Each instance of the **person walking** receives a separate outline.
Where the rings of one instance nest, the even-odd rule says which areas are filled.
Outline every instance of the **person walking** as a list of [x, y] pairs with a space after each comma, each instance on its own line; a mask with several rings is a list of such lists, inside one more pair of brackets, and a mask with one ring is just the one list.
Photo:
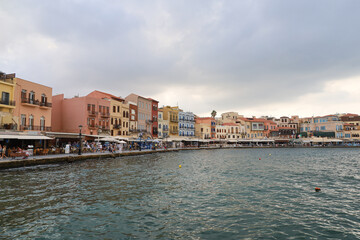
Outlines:
[[2, 149], [1, 159], [6, 158], [6, 145], [4, 145]]

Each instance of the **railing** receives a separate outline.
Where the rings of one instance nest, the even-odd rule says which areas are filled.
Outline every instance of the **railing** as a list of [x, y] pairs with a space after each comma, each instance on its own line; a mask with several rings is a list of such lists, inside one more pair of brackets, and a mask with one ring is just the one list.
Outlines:
[[178, 122], [178, 119], [172, 118], [169, 120], [172, 122]]
[[110, 113], [104, 112], [100, 112], [100, 116], [104, 118], [106, 118], [110, 117]]
[[101, 129], [106, 131], [110, 130], [110, 127], [108, 126], [101, 126], [100, 124], [99, 129]]
[[39, 106], [40, 104], [39, 100], [32, 99], [28, 98], [23, 98], [22, 97], [21, 102], [27, 104], [35, 105]]
[[40, 126], [28, 125], [20, 125], [20, 131], [28, 130], [39, 131], [51, 131], [51, 127]]
[[113, 129], [121, 129], [121, 125], [120, 125], [116, 124], [118, 125], [113, 125]]
[[0, 100], [0, 104], [12, 106], [15, 106], [15, 101], [11, 101], [7, 100], [9, 101]]
[[88, 128], [91, 129], [97, 129], [98, 127], [98, 125], [96, 124], [88, 124]]
[[99, 112], [93, 111], [88, 111], [88, 115], [91, 116], [96, 116], [98, 113]]
[[11, 124], [4, 124], [0, 125], [0, 129], [11, 130], [16, 130], [16, 124], [15, 124], [9, 123]]
[[151, 120], [146, 120], [146, 124], [150, 124], [154, 121]]
[[2, 77], [0, 77], [0, 81], [7, 83], [14, 84], [14, 80], [10, 78]]
[[51, 108], [52, 107], [52, 103], [44, 102], [40, 102], [40, 107], [47, 107]]

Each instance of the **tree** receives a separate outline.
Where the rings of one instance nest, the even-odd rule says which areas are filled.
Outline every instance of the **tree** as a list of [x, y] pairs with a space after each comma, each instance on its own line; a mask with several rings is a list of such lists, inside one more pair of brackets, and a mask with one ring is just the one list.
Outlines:
[[215, 117], [217, 114], [217, 113], [214, 109], [211, 113], [211, 115], [214, 119]]

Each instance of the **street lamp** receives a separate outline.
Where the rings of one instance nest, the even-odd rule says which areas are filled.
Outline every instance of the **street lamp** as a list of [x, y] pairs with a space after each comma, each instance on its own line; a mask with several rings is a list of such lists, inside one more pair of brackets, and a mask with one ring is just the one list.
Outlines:
[[80, 131], [79, 132], [79, 150], [78, 155], [81, 155], [82, 143], [82, 141], [81, 130], [83, 126], [81, 125], [78, 126]]

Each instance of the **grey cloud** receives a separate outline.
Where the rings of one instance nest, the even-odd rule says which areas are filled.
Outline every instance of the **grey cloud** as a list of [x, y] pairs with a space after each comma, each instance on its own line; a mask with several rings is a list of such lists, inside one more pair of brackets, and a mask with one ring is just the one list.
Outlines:
[[[204, 95], [204, 106], [194, 105], [193, 111], [202, 112], [215, 108], [219, 110], [237, 108], [242, 105], [257, 107], [263, 103], [287, 101], [296, 98], [305, 93], [320, 91], [328, 80], [360, 75], [360, 50], [357, 46], [360, 36], [357, 27], [360, 17], [357, 12], [360, 2], [356, 1], [273, 1], [169, 1], [35, 1], [36, 4], [25, 1], [7, 1], [0, 12], [7, 12], [7, 20], [0, 23], [0, 27], [8, 29], [17, 39], [6, 36], [0, 36], [0, 63], [3, 71], [14, 72], [24, 78], [52, 86], [57, 93], [64, 92], [70, 96], [78, 93], [82, 94], [97, 89], [124, 96], [131, 92], [137, 92], [146, 96], [158, 95], [163, 91], [181, 84], [190, 87], [208, 86], [222, 94]], [[20, 45], [34, 46], [33, 38], [34, 34], [53, 40], [57, 46], [56, 50], [47, 50], [45, 46], [37, 46], [33, 49], [24, 48], [18, 56], [13, 56], [9, 59], [9, 45], [22, 49]], [[148, 33], [156, 35], [160, 30], [159, 39], [152, 39]], [[183, 98], [188, 96], [174, 96], [174, 100]], [[167, 39], [160, 38], [170, 38], [169, 46], [165, 46]]]

